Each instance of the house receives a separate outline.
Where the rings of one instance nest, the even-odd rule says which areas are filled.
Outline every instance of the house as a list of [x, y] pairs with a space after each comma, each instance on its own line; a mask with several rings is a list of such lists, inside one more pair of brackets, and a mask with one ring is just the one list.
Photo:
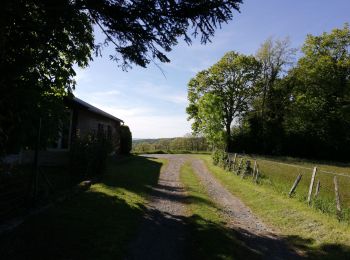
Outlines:
[[[118, 154], [120, 151], [120, 126], [124, 124], [124, 121], [76, 97], [69, 97], [65, 99], [65, 103], [68, 109], [67, 112], [68, 113], [67, 122], [64, 121], [63, 128], [59, 134], [58, 139], [54, 142], [44, 151], [39, 151], [39, 165], [61, 165], [67, 163], [69, 159], [69, 151], [73, 142], [76, 138], [83, 137], [87, 135], [104, 134], [111, 141], [113, 148], [113, 153]], [[30, 150], [26, 150], [17, 155], [12, 155], [8, 157], [12, 162], [16, 161], [19, 163], [31, 163], [34, 158], [34, 151]]]
[[109, 139], [110, 139], [113, 145], [115, 153], [119, 153], [120, 139], [120, 127], [124, 122], [124, 121], [112, 115], [107, 113], [96, 107], [95, 107], [80, 99], [75, 97], [71, 98], [66, 98], [66, 104], [70, 111], [69, 122], [66, 129], [63, 129], [63, 133], [61, 133], [57, 145], [54, 149], [69, 149], [72, 142], [75, 138], [84, 136], [90, 134], [104, 134]]

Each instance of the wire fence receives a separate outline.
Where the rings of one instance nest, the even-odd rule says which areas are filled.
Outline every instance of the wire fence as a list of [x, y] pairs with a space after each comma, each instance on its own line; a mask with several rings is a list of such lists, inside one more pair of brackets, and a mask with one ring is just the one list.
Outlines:
[[[307, 203], [311, 206], [325, 213], [337, 216], [340, 220], [350, 221], [350, 168], [320, 164], [319, 166], [308, 163], [297, 164], [281, 162], [264, 158], [239, 154], [228, 154], [227, 159], [226, 168], [240, 175], [244, 178], [249, 179], [263, 185], [268, 185], [275, 190], [281, 193]], [[291, 192], [292, 188], [295, 183], [295, 189]]]
[[77, 180], [71, 176], [68, 169], [61, 167], [40, 167], [36, 173], [31, 165], [10, 165], [0, 164], [0, 225], [12, 219], [27, 213], [32, 209], [44, 205], [53, 201], [72, 188], [77, 184]]

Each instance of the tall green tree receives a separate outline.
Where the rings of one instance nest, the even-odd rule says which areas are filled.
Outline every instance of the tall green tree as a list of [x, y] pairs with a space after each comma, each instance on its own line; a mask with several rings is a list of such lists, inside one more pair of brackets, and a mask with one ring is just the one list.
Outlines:
[[[20, 146], [30, 146], [38, 126], [38, 117], [45, 118], [43, 122], [51, 122], [50, 126], [42, 129], [50, 129], [57, 128], [63, 111], [62, 100], [75, 85], [73, 78], [75, 74], [74, 68], [75, 64], [82, 67], [87, 66], [92, 57], [91, 51], [100, 54], [103, 47], [107, 45], [112, 45], [116, 52], [109, 57], [123, 67], [127, 68], [134, 64], [145, 67], [154, 60], [169, 62], [169, 58], [165, 55], [178, 43], [179, 38], [184, 39], [187, 43], [191, 43], [191, 38], [199, 37], [202, 43], [207, 43], [214, 34], [216, 28], [233, 18], [234, 11], [239, 10], [240, 0], [169, 1], [157, 0], [144, 1], [140, 0], [131, 1], [117, 0], [5, 0], [1, 2], [2, 12], [0, 19], [0, 69], [2, 73], [0, 81], [0, 151], [12, 150], [8, 147], [18, 141]], [[105, 35], [105, 41], [101, 43], [94, 43], [93, 26], [100, 29]]]
[[260, 86], [261, 92], [257, 99], [255, 100], [254, 105], [255, 114], [253, 116], [252, 120], [258, 121], [256, 125], [260, 128], [259, 138], [262, 145], [262, 151], [267, 152], [269, 148], [268, 139], [270, 140], [271, 135], [275, 135], [276, 127], [280, 128], [279, 122], [280, 108], [276, 109], [276, 103], [281, 93], [281, 86], [285, 86], [278, 81], [287, 73], [287, 71], [293, 63], [296, 51], [296, 49], [291, 47], [291, 44], [289, 38], [279, 39], [274, 40], [271, 36], [261, 45], [256, 54], [256, 58], [262, 65]]
[[257, 92], [256, 83], [259, 78], [261, 66], [259, 62], [252, 56], [247, 56], [239, 54], [235, 52], [227, 52], [222, 59], [207, 70], [197, 74], [195, 78], [191, 79], [188, 85], [188, 98], [190, 105], [186, 108], [189, 115], [189, 120], [193, 119], [192, 128], [195, 133], [203, 133], [210, 141], [223, 146], [230, 151], [231, 129], [233, 121], [247, 111], [250, 103]]
[[265, 105], [267, 96], [270, 90], [273, 86], [276, 81], [280, 78], [282, 73], [286, 71], [286, 67], [292, 65], [296, 51], [296, 48], [291, 48], [290, 41], [288, 37], [284, 39], [278, 39], [274, 40], [271, 36], [263, 43], [257, 52], [256, 56], [257, 60], [261, 63], [262, 67], [261, 72], [262, 76], [261, 80], [262, 88], [262, 101], [261, 108], [262, 118], [264, 115]]
[[286, 119], [286, 129], [289, 133], [301, 137], [305, 140], [314, 143], [308, 147], [312, 148], [315, 154], [322, 153], [324, 155], [333, 151], [334, 154], [344, 153], [349, 150], [348, 147], [350, 143], [350, 32], [349, 25], [345, 24], [343, 28], [333, 30], [329, 33], [324, 33], [319, 36], [308, 35], [302, 49], [304, 55], [299, 60], [296, 69], [293, 71], [296, 81], [291, 98], [290, 111]]

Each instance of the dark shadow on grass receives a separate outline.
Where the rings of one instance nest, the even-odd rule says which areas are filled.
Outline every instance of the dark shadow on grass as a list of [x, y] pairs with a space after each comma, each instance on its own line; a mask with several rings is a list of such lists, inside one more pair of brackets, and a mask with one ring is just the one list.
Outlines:
[[[11, 232], [3, 234], [0, 238], [0, 259], [121, 259], [126, 253], [128, 242], [134, 236], [146, 210], [143, 205], [130, 205], [122, 199], [92, 190], [84, 192], [69, 200], [57, 205], [42, 213], [28, 219], [21, 225]], [[132, 157], [119, 162], [113, 160], [109, 161], [106, 173], [101, 182], [107, 186], [123, 188], [136, 193], [147, 195], [150, 186], [154, 186], [158, 180], [162, 164], [142, 157]]]
[[292, 235], [294, 236], [286, 236], [285, 239], [294, 247], [304, 252], [304, 257], [310, 259], [332, 259], [336, 260], [341, 259], [350, 259], [350, 246], [344, 245], [343, 244], [329, 243], [323, 244], [317, 247], [314, 246], [315, 240], [310, 238], [306, 239], [299, 236]]

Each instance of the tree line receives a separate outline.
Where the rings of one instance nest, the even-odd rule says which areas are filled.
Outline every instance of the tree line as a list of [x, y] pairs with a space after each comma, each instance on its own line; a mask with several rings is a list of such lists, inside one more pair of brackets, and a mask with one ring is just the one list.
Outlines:
[[187, 135], [185, 137], [154, 139], [135, 140], [133, 143], [133, 147], [132, 151], [137, 153], [150, 152], [158, 152], [160, 151], [164, 152], [168, 152], [173, 151], [173, 152], [186, 151], [192, 152], [203, 151], [208, 151], [211, 147], [208, 143], [204, 137], [198, 137]]
[[348, 155], [350, 151], [350, 34], [349, 25], [345, 24], [342, 28], [337, 28], [319, 35], [307, 35], [297, 59], [298, 50], [292, 47], [289, 39], [276, 39], [270, 38], [264, 42], [254, 55], [245, 55], [232, 51], [227, 53], [215, 64], [209, 68], [200, 72], [188, 82], [188, 95], [189, 105], [186, 109], [190, 119], [194, 120], [192, 126], [193, 133], [202, 133], [215, 147], [238, 152], [293, 156], [324, 159], [348, 160]]

